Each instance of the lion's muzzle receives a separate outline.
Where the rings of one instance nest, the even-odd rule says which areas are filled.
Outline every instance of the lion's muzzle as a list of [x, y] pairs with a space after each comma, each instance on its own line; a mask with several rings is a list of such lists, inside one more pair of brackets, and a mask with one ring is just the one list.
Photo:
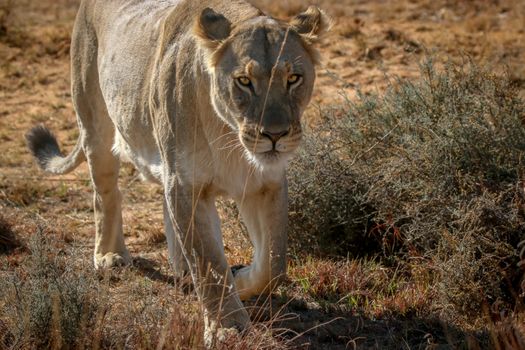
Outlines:
[[302, 134], [300, 123], [297, 128], [289, 124], [283, 124], [270, 127], [266, 126], [245, 126], [241, 128], [239, 136], [242, 144], [251, 156], [259, 161], [266, 163], [280, 160], [282, 158], [288, 158], [296, 150], [300, 143]]

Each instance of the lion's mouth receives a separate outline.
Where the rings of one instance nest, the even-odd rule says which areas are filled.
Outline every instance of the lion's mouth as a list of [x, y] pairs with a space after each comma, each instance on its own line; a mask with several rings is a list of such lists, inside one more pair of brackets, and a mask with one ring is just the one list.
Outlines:
[[268, 162], [279, 160], [279, 159], [284, 156], [289, 152], [276, 151], [278, 150], [273, 149], [271, 150], [256, 152], [254, 152], [250, 150], [248, 150], [248, 152], [251, 156], [263, 161]]
[[245, 154], [250, 162], [255, 165], [260, 169], [264, 169], [266, 168], [271, 169], [275, 169], [275, 167], [281, 168], [285, 168], [292, 157], [293, 152], [286, 152], [278, 151], [273, 149], [268, 151], [258, 152], [257, 153], [248, 151]]
[[264, 152], [262, 152], [262, 156], [263, 156], [267, 159], [278, 159], [282, 152], [278, 151], [274, 149], [272, 149], [272, 150]]

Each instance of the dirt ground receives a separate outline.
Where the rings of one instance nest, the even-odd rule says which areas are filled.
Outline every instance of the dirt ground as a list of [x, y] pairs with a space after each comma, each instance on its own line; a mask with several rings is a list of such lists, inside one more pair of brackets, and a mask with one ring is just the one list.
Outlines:
[[[35, 124], [44, 123], [56, 133], [63, 149], [67, 151], [75, 144], [78, 132], [70, 98], [69, 73], [69, 40], [78, 0], [0, 0], [0, 214], [13, 225], [13, 229], [24, 241], [39, 227], [44, 227], [58, 249], [74, 248], [73, 261], [90, 261], [94, 235], [91, 189], [86, 164], [67, 176], [52, 176], [41, 174], [32, 160], [25, 146], [24, 133]], [[343, 103], [355, 97], [358, 91], [365, 93], [382, 91], [389, 80], [399, 77], [412, 78], [418, 75], [420, 61], [431, 54], [440, 65], [450, 61], [474, 61], [490, 67], [496, 72], [509, 75], [525, 97], [525, 1], [485, 0], [454, 1], [446, 0], [404, 0], [398, 1], [326, 0], [315, 1], [333, 20], [333, 29], [318, 45], [322, 55], [314, 98], [306, 116], [305, 123], [314, 122], [317, 107]], [[318, 349], [379, 348], [383, 338], [402, 341], [422, 348], [447, 339], [447, 331], [466, 338], [482, 329], [479, 323], [443, 325], [438, 319], [407, 313], [399, 317], [377, 318], [354, 311], [322, 307], [297, 291], [297, 298], [285, 307], [297, 317], [279, 324], [300, 334], [293, 344]], [[124, 197], [124, 229], [128, 246], [136, 261], [136, 268], [126, 276], [137, 281], [147, 278], [160, 289], [169, 288], [167, 250], [163, 241], [162, 225], [161, 190], [156, 186], [141, 182], [133, 169], [125, 164], [122, 170], [120, 186]], [[244, 237], [240, 237], [235, 223], [227, 222], [224, 228], [226, 251], [232, 264], [249, 263], [251, 254], [250, 245]], [[308, 6], [305, 0], [288, 0], [278, 1], [260, 0], [254, 2], [263, 9], [280, 18], [286, 18]], [[22, 262], [27, 252], [21, 250], [8, 256], [0, 256], [0, 276]], [[122, 278], [113, 286], [117, 293], [125, 289], [129, 282]], [[295, 290], [292, 271], [290, 290]]]

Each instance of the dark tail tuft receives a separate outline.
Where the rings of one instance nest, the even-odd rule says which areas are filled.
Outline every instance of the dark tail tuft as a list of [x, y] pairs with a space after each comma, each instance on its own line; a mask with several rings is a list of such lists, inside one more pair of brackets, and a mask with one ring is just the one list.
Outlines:
[[45, 169], [48, 161], [49, 160], [56, 156], [63, 157], [61, 152], [55, 136], [49, 129], [42, 125], [39, 125], [32, 128], [25, 136], [27, 143], [28, 147], [33, 155], [37, 160], [38, 163], [41, 168]]

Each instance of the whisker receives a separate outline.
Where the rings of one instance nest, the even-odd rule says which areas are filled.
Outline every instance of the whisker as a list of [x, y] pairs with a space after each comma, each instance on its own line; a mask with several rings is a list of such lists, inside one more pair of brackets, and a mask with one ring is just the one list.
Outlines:
[[222, 151], [227, 151], [237, 148], [235, 147], [239, 147], [239, 145], [237, 144], [233, 144], [227, 147], [223, 147], [219, 149]]
[[231, 140], [229, 141], [221, 147], [220, 146], [219, 150], [223, 150], [228, 149], [233, 146], [236, 145], [240, 144], [240, 141], [238, 140]]
[[231, 149], [229, 153], [228, 153], [226, 157], [226, 162], [229, 158], [233, 153], [236, 149], [242, 149], [244, 146], [241, 144], [239, 144], [237, 145]]
[[237, 132], [235, 131], [231, 131], [229, 132], [228, 132], [218, 137], [214, 140], [210, 142], [210, 145], [212, 145], [220, 140], [225, 137], [232, 135], [237, 135]]

